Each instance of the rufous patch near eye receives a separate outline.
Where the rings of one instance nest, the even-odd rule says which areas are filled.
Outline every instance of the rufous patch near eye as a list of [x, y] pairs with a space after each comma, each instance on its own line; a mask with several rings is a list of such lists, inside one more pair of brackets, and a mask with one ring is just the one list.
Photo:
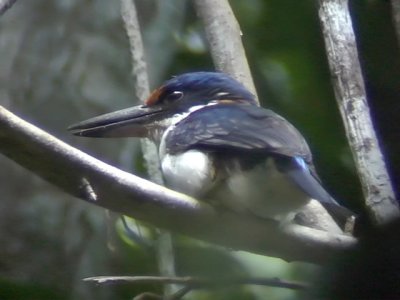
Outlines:
[[157, 89], [155, 89], [145, 101], [145, 105], [150, 106], [154, 105], [158, 102], [160, 97], [164, 90], [164, 86], [162, 86]]
[[246, 99], [234, 99], [236, 100], [228, 99], [220, 99], [222, 100], [217, 100], [215, 101], [219, 104], [237, 104], [252, 105], [252, 102], [250, 102]]
[[215, 101], [218, 102], [220, 104], [229, 104], [236, 103], [237, 101], [229, 99], [222, 99]]

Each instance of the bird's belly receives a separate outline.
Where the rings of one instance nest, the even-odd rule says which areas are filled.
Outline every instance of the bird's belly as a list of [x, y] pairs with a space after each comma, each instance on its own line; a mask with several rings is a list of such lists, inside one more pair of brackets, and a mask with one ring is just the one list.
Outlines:
[[[216, 169], [213, 156], [197, 150], [191, 150], [177, 155], [165, 155], [162, 160], [161, 165], [164, 178], [167, 186], [175, 190], [228, 209], [238, 212], [250, 213], [265, 218], [272, 218], [278, 220], [286, 220], [309, 201], [309, 197], [283, 174], [276, 169], [271, 158], [248, 170], [243, 170], [239, 167], [224, 167]], [[239, 164], [228, 163], [230, 166]]]
[[265, 163], [258, 165], [250, 170], [240, 172], [236, 171], [231, 173], [220, 187], [215, 189], [214, 193], [210, 194], [211, 200], [220, 202], [236, 211], [245, 212], [249, 212], [260, 217], [276, 219], [280, 221], [285, 220], [292, 219], [295, 213], [310, 200], [310, 198], [282, 173], [276, 169], [272, 159], [268, 159]]

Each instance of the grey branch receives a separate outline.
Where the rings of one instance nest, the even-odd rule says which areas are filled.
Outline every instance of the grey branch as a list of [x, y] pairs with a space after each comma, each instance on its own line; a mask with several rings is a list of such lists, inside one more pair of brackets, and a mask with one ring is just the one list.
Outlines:
[[244, 277], [222, 278], [206, 278], [184, 277], [171, 277], [149, 276], [98, 276], [86, 278], [83, 281], [94, 282], [102, 284], [139, 283], [137, 284], [147, 283], [172, 284], [177, 284], [189, 286], [193, 288], [200, 288], [215, 287], [219, 286], [223, 287], [231, 285], [258, 285], [290, 289], [299, 290], [306, 289], [307, 285], [303, 283], [288, 281], [275, 278], [260, 278]]
[[[149, 95], [150, 91], [146, 60], [144, 52], [144, 48], [135, 4], [132, 0], [121, 0], [121, 13], [129, 39], [132, 62], [132, 73], [135, 79], [134, 84], [137, 96], [143, 103]], [[160, 274], [168, 276], [175, 276], [175, 261], [172, 237], [168, 231], [160, 230], [158, 233], [157, 243], [155, 244], [159, 267]], [[163, 185], [162, 175], [159, 166], [159, 159], [156, 146], [150, 140], [142, 140], [142, 148], [147, 167], [148, 172], [152, 181]], [[165, 286], [165, 293], [170, 294], [175, 291], [175, 286]]]
[[121, 0], [121, 13], [124, 24], [129, 40], [132, 62], [132, 74], [135, 80], [134, 84], [137, 97], [142, 101], [143, 101], [148, 97], [149, 93], [149, 81], [147, 73], [147, 67], [144, 52], [143, 44], [135, 6], [131, 0]]
[[397, 38], [398, 44], [400, 47], [400, 0], [391, 0], [392, 13], [394, 26]]
[[[334, 256], [347, 250], [355, 244], [355, 240], [348, 236], [333, 234], [297, 225], [280, 226], [274, 222], [245, 215], [241, 215], [230, 212], [217, 212], [211, 206], [108, 165], [59, 140], [27, 122], [19, 118], [0, 106], [0, 152], [16, 162], [69, 194], [93, 204], [121, 213], [157, 226], [233, 249], [247, 251], [264, 255], [278, 257], [290, 261], [298, 260], [319, 263], [327, 262]], [[83, 178], [88, 182], [96, 197], [96, 201], [89, 197], [86, 189], [81, 187]]]
[[336, 99], [338, 103], [348, 139], [360, 178], [367, 207], [373, 220], [377, 223], [384, 223], [398, 216], [399, 212], [398, 206], [375, 132], [371, 119], [360, 65], [347, 0], [320, 0], [319, 14], [335, 93]]
[[17, 0], [0, 0], [0, 16], [2, 15], [9, 9], [14, 5]]
[[227, 0], [195, 0], [196, 9], [203, 23], [211, 50], [212, 57], [217, 70], [225, 72], [244, 84], [253, 94], [257, 96], [256, 90], [252, 79], [250, 70], [242, 43], [241, 38], [242, 34], [239, 25]]

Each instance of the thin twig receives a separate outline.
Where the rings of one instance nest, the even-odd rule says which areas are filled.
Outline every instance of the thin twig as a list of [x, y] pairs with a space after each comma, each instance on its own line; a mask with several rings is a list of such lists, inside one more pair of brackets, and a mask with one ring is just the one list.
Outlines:
[[194, 289], [190, 286], [186, 286], [178, 290], [173, 294], [169, 296], [167, 296], [165, 300], [178, 300], [180, 299], [188, 293]]
[[145, 283], [174, 284], [189, 286], [193, 289], [223, 287], [235, 285], [256, 285], [299, 290], [308, 288], [308, 286], [304, 283], [283, 280], [276, 278], [260, 278], [244, 277], [222, 278], [206, 278], [184, 277], [174, 277], [152, 276], [98, 276], [96, 277], [91, 277], [83, 279], [85, 281], [94, 282], [100, 284], [115, 284], [128, 283], [141, 284]]
[[134, 297], [133, 300], [165, 300], [165, 297], [151, 292], [144, 292]]
[[[132, 0], [121, 0], [121, 13], [129, 39], [132, 61], [132, 73], [135, 80], [134, 84], [137, 96], [143, 103], [149, 95], [150, 91], [148, 73], [142, 38], [135, 5]], [[160, 274], [168, 276], [175, 276], [175, 262], [172, 237], [168, 231], [163, 230], [159, 230], [158, 233], [157, 243], [154, 244], [156, 248], [157, 258], [160, 270]], [[163, 178], [160, 170], [158, 153], [156, 145], [147, 139], [142, 141], [142, 148], [147, 169], [151, 179], [155, 183], [163, 185]], [[175, 289], [173, 286], [167, 287], [166, 294], [171, 294]]]
[[372, 123], [359, 61], [354, 33], [347, 0], [319, 0], [319, 14], [323, 32], [335, 95], [345, 127], [347, 136], [363, 189], [366, 205], [373, 220], [378, 224], [387, 222], [399, 216], [399, 209], [376, 135]]
[[138, 98], [143, 102], [149, 95], [149, 81], [147, 73], [147, 67], [144, 52], [143, 44], [135, 6], [132, 0], [121, 0], [121, 13], [124, 24], [129, 40], [130, 49], [131, 53], [132, 65], [132, 74], [135, 81], [134, 84], [136, 94]]
[[[142, 247], [146, 250], [150, 250], [153, 245], [153, 242], [148, 241], [146, 238], [141, 235], [140, 231], [138, 232], [132, 229], [131, 225], [127, 223], [127, 219], [126, 215], [121, 217], [122, 224], [125, 230], [126, 235], [136, 244], [141, 246]], [[139, 225], [137, 225], [137, 228], [140, 228]]]

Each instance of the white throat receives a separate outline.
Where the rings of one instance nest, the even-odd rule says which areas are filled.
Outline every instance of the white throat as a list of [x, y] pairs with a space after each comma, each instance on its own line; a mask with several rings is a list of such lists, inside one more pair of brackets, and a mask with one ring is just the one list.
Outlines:
[[173, 130], [176, 125], [177, 124], [187, 117], [192, 113], [205, 107], [215, 105], [218, 103], [216, 102], [212, 101], [208, 103], [203, 105], [198, 105], [190, 107], [187, 111], [177, 114], [176, 114], [169, 118], [161, 121], [160, 120], [159, 124], [162, 128], [166, 128], [164, 132], [157, 138], [156, 139], [159, 143], [159, 155], [161, 162], [165, 156], [166, 152], [166, 148], [165, 141], [167, 136], [171, 130]]

